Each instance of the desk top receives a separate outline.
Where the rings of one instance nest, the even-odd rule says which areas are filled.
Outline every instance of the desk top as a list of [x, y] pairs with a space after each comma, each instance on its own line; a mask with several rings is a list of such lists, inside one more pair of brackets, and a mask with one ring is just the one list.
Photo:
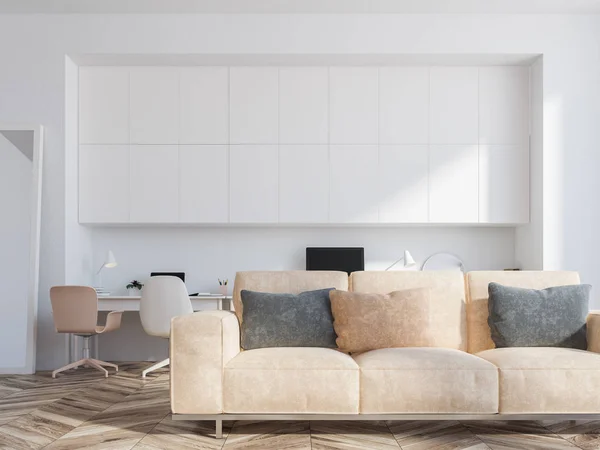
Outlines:
[[[209, 295], [191, 296], [189, 298], [192, 300], [211, 300], [228, 299], [232, 299], [232, 296], [228, 296], [219, 294], [213, 294]], [[111, 295], [107, 296], [98, 296], [98, 300], [140, 300], [141, 296], [117, 295]]]
[[[141, 296], [126, 296], [98, 296], [98, 311], [139, 311]], [[195, 311], [206, 309], [206, 305], [213, 301], [216, 303], [217, 309], [222, 309], [224, 300], [229, 300], [229, 307], [231, 307], [232, 296], [212, 295], [210, 296], [189, 296], [194, 310]]]

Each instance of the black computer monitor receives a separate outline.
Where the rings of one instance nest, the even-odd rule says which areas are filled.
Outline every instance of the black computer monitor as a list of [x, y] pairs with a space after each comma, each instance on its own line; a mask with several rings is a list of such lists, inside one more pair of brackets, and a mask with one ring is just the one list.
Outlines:
[[183, 272], [151, 272], [151, 277], [158, 276], [172, 276], [180, 278], [185, 284], [185, 273]]
[[349, 273], [356, 271], [364, 271], [364, 248], [360, 247], [306, 247], [306, 271], [343, 271]]

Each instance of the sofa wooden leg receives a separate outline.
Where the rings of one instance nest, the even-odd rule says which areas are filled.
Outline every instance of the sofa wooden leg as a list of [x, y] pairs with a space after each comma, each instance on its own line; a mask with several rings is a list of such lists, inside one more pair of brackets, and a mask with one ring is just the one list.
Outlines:
[[222, 429], [223, 421], [220, 419], [218, 419], [214, 422], [216, 422], [216, 430], [215, 435], [216, 439], [221, 439], [223, 438], [223, 434]]

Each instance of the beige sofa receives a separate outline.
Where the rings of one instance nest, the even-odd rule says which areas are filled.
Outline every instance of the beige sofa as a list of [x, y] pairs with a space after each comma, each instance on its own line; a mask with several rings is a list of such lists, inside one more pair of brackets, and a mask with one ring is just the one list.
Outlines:
[[[464, 276], [459, 272], [356, 272], [349, 277], [343, 272], [242, 272], [237, 274], [234, 287], [235, 312], [205, 311], [173, 319], [170, 346], [171, 370], [171, 406], [174, 420], [216, 420], [218, 437], [221, 433], [222, 420], [345, 419], [401, 420], [458, 419], [541, 419], [549, 417], [574, 418], [600, 417], [600, 397], [594, 389], [600, 385], [600, 339], [600, 315], [591, 313], [588, 320], [589, 351], [555, 348], [517, 348], [495, 349], [487, 322], [487, 286], [491, 280], [513, 286], [541, 289], [546, 287], [580, 283], [576, 272], [471, 272]], [[358, 292], [388, 293], [392, 291], [420, 287], [430, 288], [433, 314], [419, 328], [433, 337], [436, 346], [425, 348], [388, 348], [351, 356], [332, 349], [318, 348], [269, 348], [244, 351], [240, 350], [241, 290], [294, 293], [327, 287]]]

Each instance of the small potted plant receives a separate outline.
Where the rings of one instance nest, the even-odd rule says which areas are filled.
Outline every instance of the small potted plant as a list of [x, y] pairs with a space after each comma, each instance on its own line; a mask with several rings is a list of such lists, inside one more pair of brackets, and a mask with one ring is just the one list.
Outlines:
[[126, 288], [128, 292], [129, 296], [139, 296], [142, 288], [143, 288], [143, 284], [136, 280], [132, 280], [126, 287]]
[[219, 293], [224, 296], [227, 296], [228, 292], [228, 279], [223, 279], [225, 280], [218, 279], [219, 285]]

